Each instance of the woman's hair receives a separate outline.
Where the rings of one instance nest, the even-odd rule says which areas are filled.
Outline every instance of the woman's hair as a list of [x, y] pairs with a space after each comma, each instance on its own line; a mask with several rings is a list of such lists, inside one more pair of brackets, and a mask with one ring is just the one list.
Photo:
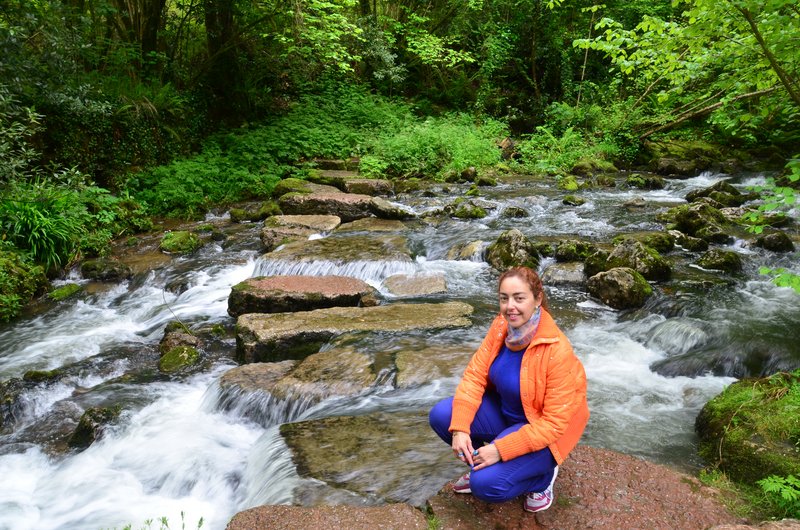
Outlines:
[[527, 283], [535, 298], [541, 293], [542, 297], [542, 307], [549, 312], [549, 306], [542, 282], [539, 276], [535, 271], [528, 267], [522, 266], [517, 266], [507, 270], [499, 276], [498, 289], [504, 280], [511, 277], [517, 277]]

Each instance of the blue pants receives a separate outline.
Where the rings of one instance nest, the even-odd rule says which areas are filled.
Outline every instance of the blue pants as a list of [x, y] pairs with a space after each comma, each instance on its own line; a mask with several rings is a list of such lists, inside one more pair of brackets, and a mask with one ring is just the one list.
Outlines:
[[[472, 472], [470, 478], [470, 487], [473, 495], [486, 502], [504, 502], [526, 493], [544, 491], [551, 481], [557, 464], [548, 447], [507, 461], [502, 461], [477, 471]], [[525, 423], [510, 424], [501, 412], [500, 398], [496, 393], [487, 391], [471, 425], [471, 436], [473, 447], [477, 449], [485, 444], [519, 430]], [[437, 435], [449, 445], [453, 442], [451, 434], [448, 430], [451, 421], [453, 397], [441, 401], [432, 408], [429, 414], [430, 425]]]

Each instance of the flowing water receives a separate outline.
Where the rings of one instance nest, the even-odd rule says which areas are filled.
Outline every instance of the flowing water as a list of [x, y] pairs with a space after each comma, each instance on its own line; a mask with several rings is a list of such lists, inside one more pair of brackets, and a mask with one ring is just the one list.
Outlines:
[[[485, 192], [484, 200], [493, 208], [486, 219], [468, 221], [445, 219], [435, 223], [409, 222], [409, 244], [416, 258], [411, 262], [357, 262], [344, 267], [328, 262], [290, 263], [266, 259], [257, 251], [258, 226], [243, 232], [231, 246], [208, 245], [194, 256], [181, 258], [115, 286], [91, 286], [78, 301], [58, 304], [37, 315], [0, 329], [0, 381], [21, 377], [28, 370], [63, 369], [62, 377], [26, 389], [13, 412], [13, 426], [0, 432], [0, 529], [75, 529], [139, 527], [147, 520], [167, 517], [173, 529], [183, 520], [187, 527], [223, 528], [233, 514], [252, 505], [293, 503], [293, 491], [300, 482], [278, 428], [280, 423], [329, 415], [353, 415], [371, 411], [422, 410], [453, 392], [458, 378], [449, 377], [412, 390], [397, 390], [383, 380], [370, 392], [356, 398], [327, 400], [321, 404], [253, 402], [251, 397], [222, 395], [217, 380], [234, 365], [235, 343], [231, 334], [207, 342], [201, 368], [182, 376], [164, 377], [157, 371], [158, 345], [166, 323], [177, 318], [197, 330], [217, 323], [230, 331], [235, 321], [227, 315], [227, 298], [233, 285], [256, 274], [343, 274], [363, 279], [378, 289], [389, 304], [395, 298], [381, 286], [387, 276], [398, 273], [445, 273], [448, 294], [428, 297], [427, 301], [460, 300], [475, 306], [472, 329], [428, 333], [430, 344], [462, 345], [466, 351], [475, 349], [496, 309], [493, 295], [497, 275], [476, 255], [472, 261], [447, 261], [447, 251], [457, 244], [478, 240], [491, 242], [503, 231], [514, 227], [535, 238], [579, 237], [605, 242], [618, 233], [662, 228], [653, 219], [655, 212], [683, 203], [685, 194], [729, 176], [708, 173], [692, 179], [670, 182], [664, 191], [608, 189], [584, 193], [587, 203], [577, 208], [561, 205], [560, 192], [549, 185], [516, 178]], [[743, 276], [727, 282], [669, 282], [639, 311], [617, 312], [593, 300], [580, 287], [548, 287], [552, 310], [587, 369], [592, 417], [583, 442], [687, 469], [700, 465], [694, 453], [693, 420], [703, 404], [738, 377], [800, 367], [796, 329], [800, 316], [797, 294], [775, 286], [757, 273], [759, 265], [781, 266], [800, 274], [795, 254], [768, 254], [738, 239], [728, 247], [743, 255], [747, 267]], [[122, 416], [101, 439], [82, 452], [63, 451], [63, 441], [87, 407], [121, 404]], [[465, 191], [452, 185], [435, 195], [409, 194], [395, 200], [422, 215], [434, 211]], [[717, 274], [696, 269], [687, 253], [670, 253], [677, 277], [717, 278]], [[512, 220], [501, 215], [508, 206], [525, 207], [530, 217]], [[646, 198], [646, 208], [631, 211], [620, 205], [636, 195]], [[739, 187], [760, 183], [762, 175], [742, 175], [730, 180]], [[391, 347], [391, 335], [374, 339], [373, 348]], [[386, 475], [403, 463], [386, 462]], [[326, 502], [348, 502], [333, 495]]]

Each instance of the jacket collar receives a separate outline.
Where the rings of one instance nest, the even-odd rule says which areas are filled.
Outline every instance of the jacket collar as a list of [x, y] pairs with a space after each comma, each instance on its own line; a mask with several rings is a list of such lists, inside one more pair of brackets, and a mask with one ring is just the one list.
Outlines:
[[[559, 338], [559, 330], [554, 320], [548, 311], [542, 308], [539, 324], [536, 332], [528, 348], [541, 344], [546, 344], [558, 342]], [[508, 332], [508, 324], [504, 316], [500, 315], [500, 320], [502, 324], [503, 340]]]

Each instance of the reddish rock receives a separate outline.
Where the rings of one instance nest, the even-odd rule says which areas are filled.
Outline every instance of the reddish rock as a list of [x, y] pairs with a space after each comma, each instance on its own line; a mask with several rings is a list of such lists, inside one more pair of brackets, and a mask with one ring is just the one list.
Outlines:
[[612, 451], [579, 445], [561, 467], [555, 486], [555, 503], [547, 510], [533, 515], [522, 510], [522, 498], [499, 504], [485, 503], [467, 494], [455, 494], [450, 483], [428, 502], [433, 514], [441, 524], [442, 530], [499, 529], [530, 529], [567, 530], [595, 528], [599, 529], [698, 530], [721, 525], [737, 524], [742, 522], [729, 512], [715, 495], [717, 491], [703, 486], [697, 479], [666, 467]]
[[342, 306], [359, 306], [362, 298], [373, 293], [374, 289], [362, 280], [341, 276], [276, 276], [251, 278], [234, 286], [228, 300], [228, 312], [232, 317], [247, 313], [273, 313], [301, 311]]
[[428, 523], [422, 512], [406, 504], [390, 504], [390, 505], [366, 507], [358, 506], [318, 506], [310, 508], [294, 506], [261, 506], [238, 513], [227, 525], [226, 530], [249, 530], [262, 529], [277, 530], [322, 529], [372, 530], [382, 528], [400, 530], [428, 529]]

